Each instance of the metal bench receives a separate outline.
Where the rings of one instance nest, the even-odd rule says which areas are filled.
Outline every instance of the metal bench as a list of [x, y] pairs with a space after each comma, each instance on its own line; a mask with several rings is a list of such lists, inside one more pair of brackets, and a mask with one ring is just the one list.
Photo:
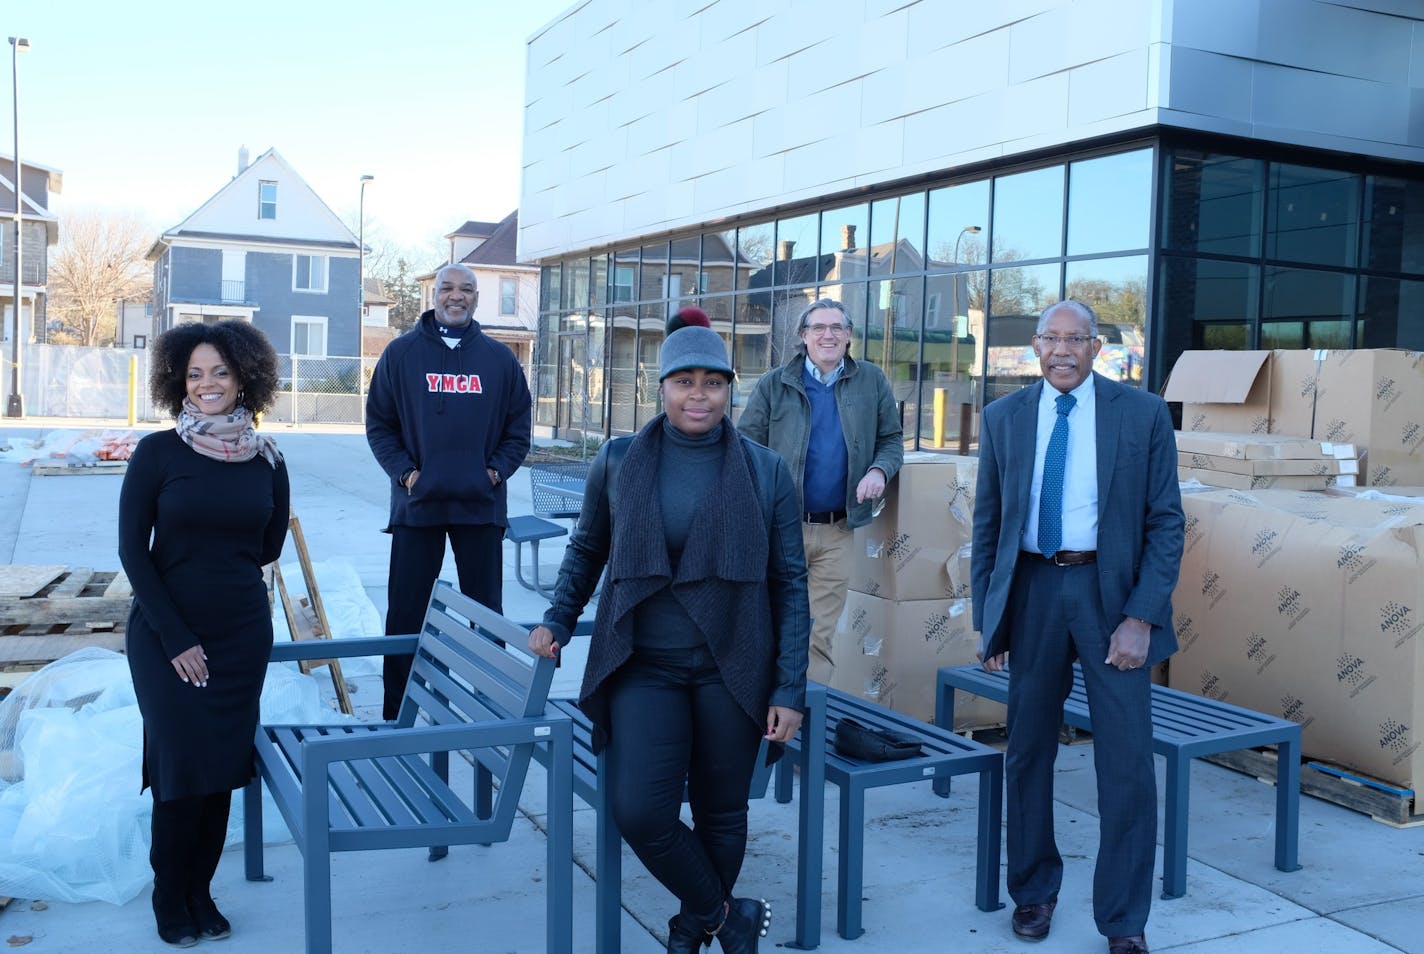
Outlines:
[[582, 489], [591, 465], [584, 461], [554, 461], [527, 465], [531, 484], [532, 510], [535, 516], [551, 519], [576, 519], [580, 513], [582, 502]]
[[[328, 954], [331, 950], [331, 852], [428, 847], [432, 861], [444, 856], [448, 845], [488, 845], [509, 840], [532, 754], [538, 750], [547, 761], [548, 805], [546, 950], [561, 952], [572, 950], [572, 730], [567, 716], [545, 708], [555, 663], [504, 649], [496, 640], [523, 647], [528, 632], [441, 582], [435, 586], [420, 635], [276, 644], [272, 661], [414, 652], [415, 659], [397, 720], [391, 724], [259, 725], [255, 740], [257, 777], [244, 790], [246, 876], [264, 882], [261, 785], [264, 780], [303, 856], [307, 954]], [[466, 798], [449, 786], [449, 752], [468, 753], [479, 777], [498, 783], [493, 800], [488, 785], [475, 784]]]
[[[1166, 759], [1163, 864], [1163, 899], [1179, 898], [1185, 893], [1191, 759], [1203, 756], [1272, 744], [1278, 746], [1278, 778], [1276, 784], [1276, 820], [1275, 865], [1280, 871], [1299, 871], [1298, 850], [1301, 729], [1298, 723], [1154, 684], [1152, 690], [1153, 751]], [[935, 720], [941, 727], [953, 725], [954, 692], [958, 690], [1008, 703], [1010, 671], [988, 673], [979, 664], [938, 669]], [[1064, 705], [1064, 723], [1090, 732], [1092, 728], [1081, 668], [1074, 665], [1074, 685]]]
[[[823, 750], [825, 778], [840, 788], [837, 929], [842, 938], [854, 939], [862, 935], [862, 894], [864, 858], [865, 798], [868, 789], [967, 774], [979, 775], [978, 827], [975, 890], [977, 908], [990, 912], [1004, 907], [999, 898], [999, 881], [1004, 754], [990, 747], [830, 687], [823, 687], [826, 695], [825, 725], [821, 734], [805, 732], [787, 747], [799, 751], [802, 739], [811, 739]], [[834, 747], [835, 725], [845, 715], [876, 729], [887, 729], [912, 737], [921, 744], [922, 755], [897, 761], [865, 762], [840, 755]], [[777, 766], [778, 799], [782, 801], [783, 785], [789, 797], [790, 774], [788, 768]]]
[[[603, 757], [592, 752], [592, 723], [572, 700], [553, 700], [551, 706], [569, 717], [573, 727], [573, 792], [594, 809], [596, 818], [595, 907], [595, 950], [600, 954], [617, 954], [621, 949], [621, 906], [622, 839], [611, 812], [606, 809], [606, 795], [601, 784]], [[820, 912], [822, 863], [824, 770], [819, 749], [814, 748], [797, 758], [802, 780], [799, 808], [796, 934], [792, 947], [812, 950], [820, 944]], [[808, 686], [807, 709], [801, 732], [820, 736], [825, 717], [825, 688], [813, 683]], [[770, 789], [771, 770], [764, 762], [765, 742], [749, 790], [749, 798], [764, 797]], [[791, 800], [789, 771], [784, 788], [779, 784], [775, 792], [778, 801], [785, 803]], [[581, 622], [574, 635], [585, 635], [592, 629], [589, 623]], [[536, 753], [541, 761], [551, 753]]]

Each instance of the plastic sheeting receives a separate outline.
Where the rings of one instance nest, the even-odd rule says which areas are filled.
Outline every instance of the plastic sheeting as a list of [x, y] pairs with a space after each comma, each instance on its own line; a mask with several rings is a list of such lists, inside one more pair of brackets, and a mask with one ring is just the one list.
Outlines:
[[[148, 858], [152, 799], [141, 790], [142, 723], [125, 657], [107, 650], [90, 648], [74, 652], [26, 678], [0, 705], [0, 895], [50, 901], [75, 902], [99, 900], [121, 905], [140, 894], [152, 878]], [[269, 665], [261, 700], [261, 720], [266, 723], [319, 723], [346, 720], [321, 695], [329, 680], [325, 668], [304, 676], [294, 664]], [[380, 635], [381, 623], [350, 563], [334, 561], [313, 566], [333, 631], [342, 635]], [[275, 844], [291, 837], [264, 787], [264, 841]], [[227, 844], [242, 840], [241, 793], [235, 796]], [[343, 660], [346, 677], [380, 670], [374, 660]], [[280, 607], [273, 622], [278, 641], [288, 638]], [[300, 588], [300, 567], [282, 568], [287, 580]]]

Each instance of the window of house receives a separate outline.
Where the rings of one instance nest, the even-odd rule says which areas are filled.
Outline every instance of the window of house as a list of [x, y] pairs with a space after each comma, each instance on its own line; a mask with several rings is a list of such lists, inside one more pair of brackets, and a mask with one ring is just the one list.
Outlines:
[[294, 290], [313, 292], [325, 292], [327, 288], [327, 256], [295, 254], [294, 259], [294, 275], [293, 286]]
[[276, 220], [277, 189], [277, 182], [269, 180], [259, 180], [259, 219]]
[[307, 357], [325, 357], [327, 353], [327, 318], [323, 316], [292, 316], [291, 354]]
[[625, 302], [632, 302], [634, 298], [634, 275], [635, 269], [631, 266], [615, 266], [614, 273], [612, 301], [616, 303]]
[[500, 283], [499, 312], [500, 316], [512, 316], [516, 314], [517, 306], [517, 279], [509, 277], [500, 277]]

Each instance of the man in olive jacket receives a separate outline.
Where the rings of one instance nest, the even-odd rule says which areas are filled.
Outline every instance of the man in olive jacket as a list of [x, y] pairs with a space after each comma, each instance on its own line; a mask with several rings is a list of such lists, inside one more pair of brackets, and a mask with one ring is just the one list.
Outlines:
[[903, 461], [902, 427], [896, 403], [884, 373], [872, 364], [855, 362], [848, 354], [853, 324], [843, 304], [829, 298], [810, 302], [797, 323], [802, 346], [787, 364], [764, 375], [757, 384], [737, 424], [741, 432], [784, 457], [803, 501], [803, 543], [809, 572], [809, 594], [812, 626], [809, 678], [830, 685], [834, 672], [833, 639], [847, 591], [852, 530], [871, 522], [873, 501], [881, 497]]

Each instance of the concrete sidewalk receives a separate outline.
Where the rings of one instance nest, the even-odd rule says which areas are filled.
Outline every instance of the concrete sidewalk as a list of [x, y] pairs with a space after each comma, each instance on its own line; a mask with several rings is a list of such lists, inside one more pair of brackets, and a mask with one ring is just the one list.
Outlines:
[[[1300, 872], [1282, 873], [1273, 869], [1274, 807], [1272, 788], [1228, 770], [1200, 763], [1194, 767], [1187, 896], [1155, 903], [1147, 935], [1154, 951], [1239, 952], [1319, 950], [1424, 952], [1424, 829], [1396, 830], [1325, 802], [1302, 798]], [[447, 860], [430, 865], [422, 851], [339, 854], [333, 859], [334, 943], [339, 952], [536, 952], [543, 949], [544, 865], [542, 777], [535, 768], [511, 842], [484, 848], [455, 848]], [[1009, 912], [982, 913], [973, 905], [975, 783], [957, 781], [948, 801], [934, 797], [928, 784], [872, 791], [867, 801], [864, 937], [851, 943], [835, 935], [837, 790], [827, 786], [821, 949], [828, 952], [1025, 951], [1009, 930]], [[384, 613], [388, 542], [384, 534], [388, 485], [359, 432], [315, 433], [275, 430], [292, 472], [293, 500], [315, 560], [348, 559], [379, 610]], [[0, 463], [0, 554], [12, 563], [77, 563], [116, 570], [115, 518], [120, 477], [32, 478], [27, 468]], [[1057, 824], [1067, 872], [1052, 935], [1039, 951], [1105, 951], [1092, 922], [1089, 898], [1097, 839], [1096, 796], [1090, 744], [1060, 749], [1057, 777]], [[232, 954], [302, 950], [301, 858], [289, 843], [267, 848], [268, 883], [246, 883], [240, 850], [227, 852], [213, 890], [235, 930], [223, 949]], [[156, 940], [146, 892], [127, 904], [52, 904], [39, 911], [22, 898], [0, 912], [0, 938], [32, 938], [24, 950], [37, 952], [144, 951], [168, 949]], [[794, 933], [796, 807], [764, 799], [751, 802], [751, 844], [739, 891], [770, 898], [776, 917], [763, 951], [789, 943]], [[624, 951], [659, 952], [674, 902], [629, 853], [624, 860]], [[576, 801], [575, 950], [593, 951], [593, 819]], [[505, 612], [513, 619], [537, 620], [548, 603], [514, 582], [513, 545], [505, 544]], [[354, 699], [368, 716], [379, 710], [379, 679], [359, 679]], [[528, 512], [530, 483], [523, 472], [510, 480], [511, 512]], [[0, 425], [0, 442], [51, 427]], [[550, 541], [542, 555], [551, 575], [562, 541]]]

